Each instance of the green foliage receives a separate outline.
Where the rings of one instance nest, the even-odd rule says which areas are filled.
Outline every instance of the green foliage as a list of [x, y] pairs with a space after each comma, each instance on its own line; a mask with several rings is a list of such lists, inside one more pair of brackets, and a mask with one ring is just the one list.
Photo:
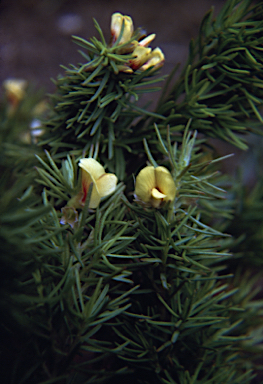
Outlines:
[[[257, 108], [262, 102], [262, 67], [260, 53], [262, 26], [262, 4], [250, 8], [251, 1], [236, 1], [228, 0], [215, 22], [208, 13], [202, 24], [198, 40], [191, 48], [188, 62], [175, 86], [161, 98], [155, 113], [141, 106], [138, 94], [155, 91], [155, 71], [121, 72], [122, 67], [132, 59], [130, 52], [120, 54], [118, 43], [108, 46], [96, 21], [100, 38], [88, 41], [77, 37], [73, 38], [87, 53], [82, 52], [85, 64], [71, 65], [56, 82], [57, 90], [51, 98], [49, 117], [41, 127], [44, 135], [30, 144], [19, 143], [19, 131], [27, 130], [33, 117], [31, 103], [22, 124], [19, 112], [23, 104], [11, 115], [7, 113], [8, 103], [3, 103], [1, 127], [2, 149], [1, 165], [3, 172], [0, 182], [1, 297], [3, 349], [7, 351], [1, 363], [5, 368], [6, 382], [12, 384], [32, 383], [47, 384], [110, 383], [117, 382], [175, 384], [252, 384], [257, 360], [262, 351], [262, 302], [258, 288], [259, 274], [254, 274], [253, 265], [261, 266], [261, 181], [244, 200], [232, 191], [243, 191], [235, 181], [230, 195], [224, 189], [225, 180], [218, 171], [222, 160], [227, 161], [228, 156], [219, 159], [206, 136], [212, 136], [229, 141], [242, 148], [246, 147], [239, 134], [248, 130], [255, 117], [262, 121]], [[170, 171], [176, 187], [176, 198], [157, 209], [134, 198], [134, 176], [147, 164], [166, 167]], [[107, 171], [117, 174], [120, 181], [112, 194], [102, 198], [96, 210], [89, 207], [95, 181], [89, 186], [84, 206], [80, 208], [71, 204], [82, 192], [82, 176], [77, 162], [84, 157], [91, 157], [98, 160]], [[245, 274], [242, 261], [246, 261], [247, 270]], [[254, 264], [247, 261], [252, 255]], [[167, 88], [172, 79], [168, 77]]]
[[149, 116], [161, 117], [138, 105], [138, 99], [140, 94], [157, 91], [161, 88], [152, 87], [162, 79], [153, 78], [155, 71], [136, 71], [132, 74], [119, 71], [118, 66], [128, 63], [132, 56], [131, 54], [118, 54], [119, 47], [115, 43], [111, 48], [107, 45], [100, 28], [95, 21], [95, 25], [99, 32], [102, 41], [93, 38], [90, 42], [78, 37], [74, 37], [74, 41], [88, 52], [80, 52], [86, 61], [84, 64], [72, 65], [68, 68], [64, 67], [66, 76], [60, 76], [56, 82], [57, 92], [51, 97], [54, 105], [54, 111], [46, 125], [47, 130], [41, 145], [45, 145], [51, 152], [52, 156], [64, 158], [69, 150], [77, 156], [82, 157], [86, 154], [90, 154], [94, 147], [100, 148], [100, 158], [123, 180], [125, 172], [125, 162], [137, 146], [136, 153], [140, 147], [143, 137], [139, 130], [130, 126], [136, 117]]
[[[216, 19], [212, 20], [212, 10], [207, 13], [202, 22], [198, 39], [190, 43], [188, 60], [180, 76], [167, 96], [163, 95], [159, 103], [158, 113], [166, 117], [158, 126], [165, 128], [169, 124], [173, 133], [181, 131], [187, 120], [192, 117], [192, 128], [207, 135], [225, 140], [242, 149], [248, 148], [242, 135], [247, 132], [261, 133], [262, 118], [259, 111], [263, 98], [262, 86], [263, 82], [262, 43], [263, 39], [262, 6], [261, 2], [251, 7], [251, 1], [227, 1]], [[258, 120], [258, 124], [253, 124], [253, 120]], [[171, 77], [166, 84], [170, 85]]]
[[240, 188], [236, 190], [236, 198], [239, 203], [236, 211], [235, 216], [229, 225], [228, 231], [237, 239], [232, 245], [232, 249], [236, 256], [234, 257], [241, 258], [243, 263], [249, 265], [262, 266], [263, 261], [262, 222], [262, 178], [260, 175], [255, 185], [248, 193], [244, 187], [239, 185]]

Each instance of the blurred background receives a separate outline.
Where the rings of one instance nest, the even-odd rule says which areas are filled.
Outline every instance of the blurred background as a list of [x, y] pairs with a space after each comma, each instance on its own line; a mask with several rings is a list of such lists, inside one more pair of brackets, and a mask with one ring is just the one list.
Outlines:
[[71, 35], [75, 34], [87, 39], [97, 34], [93, 21], [93, 17], [98, 21], [106, 37], [110, 38], [110, 26], [111, 14], [117, 11], [129, 15], [133, 18], [135, 28], [142, 27], [146, 29], [148, 33], [156, 33], [156, 38], [151, 45], [153, 48], [159, 45], [166, 55], [166, 62], [162, 72], [169, 73], [175, 64], [179, 62], [183, 63], [187, 56], [189, 41], [197, 36], [199, 25], [205, 13], [214, 6], [216, 15], [223, 5], [225, 0], [145, 0], [141, 1], [119, 0], [0, 0], [0, 82], [7, 78], [23, 78], [39, 86], [43, 86], [49, 93], [55, 89], [49, 78], [56, 78], [61, 71], [60, 64], [67, 65], [73, 63], [84, 62], [78, 51], [79, 47], [71, 42]]

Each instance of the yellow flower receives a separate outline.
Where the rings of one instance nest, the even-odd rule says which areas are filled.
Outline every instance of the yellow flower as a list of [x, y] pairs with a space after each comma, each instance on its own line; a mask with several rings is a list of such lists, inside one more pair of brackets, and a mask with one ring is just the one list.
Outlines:
[[25, 94], [26, 88], [28, 84], [26, 80], [20, 79], [8, 79], [3, 82], [3, 86], [5, 90], [7, 98], [10, 104], [10, 108], [9, 113], [13, 113], [16, 109], [18, 106], [20, 102], [25, 96]]
[[148, 45], [153, 41], [156, 35], [152, 34], [139, 41], [134, 41], [133, 44], [134, 47], [133, 52], [133, 56], [135, 56], [135, 58], [130, 60], [129, 63], [130, 69], [131, 67], [134, 71], [135, 70], [139, 69], [142, 65], [150, 59], [152, 50]]
[[[141, 33], [137, 40], [132, 40], [133, 35], [135, 38], [134, 31], [133, 22], [130, 16], [126, 16], [119, 13], [113, 13], [111, 20], [111, 33], [112, 37], [111, 42], [111, 46], [115, 44], [119, 37], [120, 39], [117, 45], [121, 45], [129, 42], [131, 43], [121, 47], [117, 48], [117, 54], [125, 54], [129, 53], [133, 55], [133, 58], [123, 65], [124, 64], [117, 64], [117, 68], [119, 72], [131, 73], [136, 70], [140, 69], [145, 70], [151, 67], [155, 67], [152, 69], [156, 69], [162, 66], [164, 62], [164, 55], [162, 51], [158, 48], [152, 50], [148, 45], [155, 39], [156, 35], [152, 34], [141, 39], [145, 33]], [[120, 38], [121, 30], [123, 35]]]
[[130, 60], [129, 65], [133, 70], [139, 69], [150, 57], [151, 53], [151, 48], [146, 47], [139, 45], [134, 49], [133, 54], [135, 56], [136, 56], [135, 58]]
[[14, 97], [19, 100], [19, 101], [23, 99], [25, 95], [25, 89], [27, 85], [27, 81], [22, 79], [8, 79], [3, 82], [3, 87], [5, 88], [7, 96], [11, 96]]
[[85, 202], [88, 192], [91, 183], [93, 183], [92, 191], [89, 206], [89, 208], [95, 208], [99, 205], [101, 198], [107, 196], [115, 191], [117, 182], [117, 177], [113, 174], [106, 173], [102, 165], [92, 158], [84, 158], [80, 160], [79, 165], [82, 169], [82, 196], [79, 203], [83, 206]]
[[152, 51], [148, 61], [141, 67], [141, 70], [145, 70], [151, 67], [155, 67], [152, 69], [156, 69], [162, 66], [164, 62], [165, 58], [163, 53], [160, 48], [157, 47]]
[[133, 34], [134, 30], [132, 18], [129, 16], [125, 16], [120, 13], [115, 13], [112, 15], [111, 22], [111, 29], [112, 41], [112, 45], [116, 42], [119, 37], [121, 32], [122, 26], [124, 24], [122, 37], [121, 38], [118, 44], [120, 45], [125, 43], [129, 41], [131, 38]]
[[176, 193], [176, 187], [173, 179], [171, 174], [165, 167], [159, 166], [155, 168], [152, 166], [145, 166], [139, 173], [136, 179], [135, 190], [135, 195], [136, 199], [146, 204], [152, 205], [154, 208], [158, 208], [164, 202], [173, 201], [175, 197]]

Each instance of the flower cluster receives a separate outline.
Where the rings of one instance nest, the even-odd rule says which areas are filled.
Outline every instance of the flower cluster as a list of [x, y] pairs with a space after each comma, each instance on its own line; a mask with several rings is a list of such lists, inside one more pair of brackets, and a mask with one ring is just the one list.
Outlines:
[[117, 13], [113, 13], [111, 21], [111, 27], [112, 45], [116, 44], [119, 48], [118, 53], [131, 53], [135, 57], [128, 61], [128, 64], [119, 66], [119, 70], [123, 72], [130, 73], [134, 71], [139, 69], [143, 71], [152, 67], [154, 70], [162, 66], [164, 62], [164, 55], [160, 48], [156, 47], [153, 51], [149, 46], [149, 45], [154, 39], [156, 35], [152, 34], [142, 39], [137, 40], [133, 40], [134, 32], [133, 22], [131, 17]]

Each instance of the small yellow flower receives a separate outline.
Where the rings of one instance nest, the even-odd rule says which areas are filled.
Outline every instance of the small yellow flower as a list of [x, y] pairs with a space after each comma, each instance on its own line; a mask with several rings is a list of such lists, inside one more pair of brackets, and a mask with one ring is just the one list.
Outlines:
[[134, 49], [133, 54], [135, 57], [135, 58], [130, 60], [129, 65], [133, 70], [139, 69], [146, 61], [150, 59], [151, 53], [151, 48], [145, 47], [140, 45], [136, 45], [138, 46]]
[[99, 205], [101, 198], [107, 196], [115, 191], [117, 183], [117, 178], [115, 174], [106, 173], [102, 165], [92, 158], [84, 158], [80, 160], [79, 165], [82, 169], [82, 196], [79, 202], [82, 207], [85, 203], [86, 199], [90, 185], [93, 183], [92, 192], [89, 205], [89, 208], [95, 208]]
[[165, 58], [163, 53], [160, 48], [157, 47], [152, 51], [148, 61], [141, 67], [141, 70], [145, 70], [151, 67], [155, 67], [152, 69], [156, 69], [162, 66], [164, 63]]
[[15, 111], [21, 101], [25, 96], [26, 88], [28, 84], [26, 80], [20, 79], [8, 79], [3, 82], [3, 87], [5, 90], [7, 98], [10, 104], [10, 108], [9, 113], [11, 113]]
[[136, 199], [148, 205], [158, 208], [164, 202], [173, 201], [175, 197], [176, 193], [176, 187], [174, 181], [170, 172], [163, 166], [159, 166], [155, 168], [152, 166], [145, 166], [139, 173], [136, 179], [135, 190], [135, 195]]
[[14, 97], [19, 100], [19, 101], [23, 99], [25, 95], [25, 90], [27, 85], [27, 81], [22, 79], [8, 79], [3, 82], [3, 86], [6, 91], [7, 96], [11, 96]]
[[119, 45], [123, 44], [129, 41], [131, 38], [133, 34], [134, 30], [132, 18], [129, 16], [125, 16], [120, 13], [115, 13], [112, 15], [111, 22], [111, 26], [112, 44], [114, 44], [117, 40], [120, 35], [122, 27], [123, 23], [124, 24], [123, 33], [121, 38], [119, 42]]
[[[152, 34], [143, 38], [144, 33], [140, 33], [139, 38], [134, 32], [133, 22], [130, 16], [123, 15], [120, 13], [113, 13], [111, 20], [111, 33], [112, 37], [110, 46], [114, 45], [119, 38], [118, 46], [129, 42], [131, 43], [117, 48], [117, 54], [132, 54], [134, 57], [124, 64], [117, 64], [117, 69], [119, 72], [130, 73], [139, 69], [143, 70], [143, 71], [151, 67], [154, 70], [162, 66], [164, 62], [164, 54], [159, 48], [153, 49], [148, 45], [155, 39], [156, 35]], [[136, 35], [138, 40], [135, 39]], [[122, 30], [122, 35], [120, 35]], [[133, 36], [134, 40], [132, 40]]]
[[129, 65], [133, 70], [136, 70], [140, 68], [147, 62], [151, 60], [153, 52], [151, 48], [147, 46], [154, 40], [156, 36], [155, 34], [151, 34], [146, 37], [138, 42], [134, 41], [134, 45], [135, 47], [133, 51], [133, 55], [136, 57], [134, 59], [130, 60]]

